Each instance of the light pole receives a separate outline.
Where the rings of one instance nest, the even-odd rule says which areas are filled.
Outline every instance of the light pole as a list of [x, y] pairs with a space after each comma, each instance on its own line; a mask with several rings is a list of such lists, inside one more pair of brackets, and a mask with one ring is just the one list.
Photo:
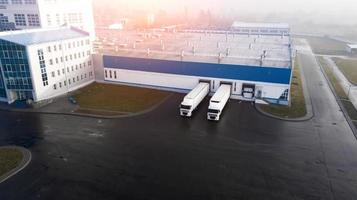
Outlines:
[[348, 94], [347, 95], [347, 96], [349, 100], [350, 92], [352, 86], [353, 85], [349, 84]]

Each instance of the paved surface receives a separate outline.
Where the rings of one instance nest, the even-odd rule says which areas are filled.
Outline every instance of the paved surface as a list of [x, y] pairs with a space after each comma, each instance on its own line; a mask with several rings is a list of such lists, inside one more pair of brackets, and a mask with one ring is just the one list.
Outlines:
[[102, 120], [74, 117], [0, 112], [0, 145], [14, 144], [28, 147], [32, 150], [33, 159], [29, 166], [17, 175], [0, 185], [0, 200], [65, 199], [220, 199], [295, 199], [357, 199], [357, 143], [326, 82], [318, 67], [314, 56], [307, 51], [299, 57], [303, 66], [315, 113], [315, 119], [304, 122], [284, 122], [266, 117], [258, 113], [251, 104], [233, 101], [229, 103], [228, 107], [219, 123], [208, 122], [205, 118], [206, 101], [192, 119], [178, 117], [178, 105], [183, 95], [173, 96], [153, 112], [131, 118], [112, 120]]

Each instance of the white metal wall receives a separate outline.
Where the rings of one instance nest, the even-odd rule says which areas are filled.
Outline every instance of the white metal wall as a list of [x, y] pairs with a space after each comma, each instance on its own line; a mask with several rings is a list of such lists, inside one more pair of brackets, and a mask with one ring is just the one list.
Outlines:
[[[211, 93], [215, 92], [220, 86], [221, 82], [225, 82], [232, 83], [232, 99], [243, 99], [241, 95], [242, 91], [242, 84], [254, 84], [256, 87], [256, 92], [261, 89], [262, 93], [262, 97], [266, 98], [279, 99], [286, 89], [289, 89], [289, 85], [256, 82], [236, 80], [221, 79], [202, 77], [185, 76], [168, 74], [147, 72], [137, 71], [118, 69], [108, 68], [104, 68], [104, 80], [106, 81], [122, 83], [151, 87], [168, 90], [178, 91], [185, 92], [192, 90], [196, 86], [200, 80], [211, 80]], [[110, 77], [110, 71], [112, 75]]]

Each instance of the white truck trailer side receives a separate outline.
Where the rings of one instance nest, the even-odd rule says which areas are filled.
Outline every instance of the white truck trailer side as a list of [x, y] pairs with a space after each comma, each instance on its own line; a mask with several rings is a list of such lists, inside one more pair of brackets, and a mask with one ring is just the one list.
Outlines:
[[218, 121], [220, 120], [220, 116], [223, 110], [231, 95], [231, 85], [226, 84], [222, 84], [213, 96], [210, 101], [210, 102], [207, 115], [207, 119], [209, 120]]
[[209, 83], [202, 83], [204, 82], [200, 83], [188, 94], [184, 97], [183, 101], [180, 106], [180, 115], [183, 116], [191, 117], [192, 115], [192, 113], [207, 95], [208, 95], [210, 87]]

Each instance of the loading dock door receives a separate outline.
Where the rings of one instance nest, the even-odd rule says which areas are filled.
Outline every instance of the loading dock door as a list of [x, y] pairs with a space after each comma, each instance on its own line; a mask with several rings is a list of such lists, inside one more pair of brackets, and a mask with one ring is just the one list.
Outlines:
[[249, 84], [243, 84], [242, 89], [242, 96], [245, 98], [250, 99], [254, 98], [255, 94], [255, 85]]

